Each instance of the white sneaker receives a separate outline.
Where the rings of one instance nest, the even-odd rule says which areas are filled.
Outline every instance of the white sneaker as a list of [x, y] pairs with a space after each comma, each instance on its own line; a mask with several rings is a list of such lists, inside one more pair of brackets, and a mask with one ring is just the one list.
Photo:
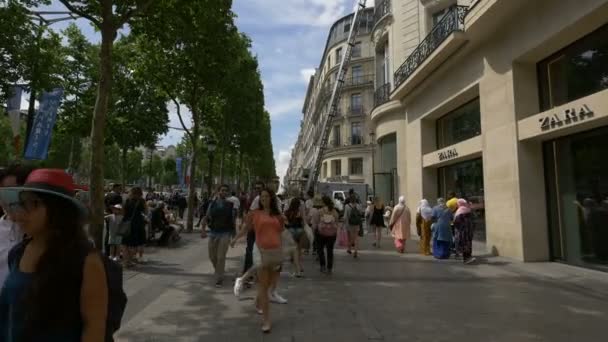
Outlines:
[[237, 278], [236, 278], [234, 286], [234, 295], [239, 299], [243, 288], [243, 278], [239, 277]]
[[278, 304], [287, 304], [288, 302], [288, 300], [279, 295], [276, 290], [272, 292], [269, 292], [269, 298], [270, 302]]

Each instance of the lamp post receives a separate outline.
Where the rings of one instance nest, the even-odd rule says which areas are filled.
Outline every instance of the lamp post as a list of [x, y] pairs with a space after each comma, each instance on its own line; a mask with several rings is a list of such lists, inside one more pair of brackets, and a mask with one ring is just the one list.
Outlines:
[[369, 132], [371, 142], [372, 150], [372, 192], [374, 199], [375, 197], [375, 170], [375, 135], [374, 131]]
[[216, 142], [212, 139], [214, 138], [210, 138], [207, 142], [207, 148], [209, 161], [209, 165], [208, 188], [209, 193], [210, 197], [212, 195], [213, 175], [213, 155], [216, 148]]

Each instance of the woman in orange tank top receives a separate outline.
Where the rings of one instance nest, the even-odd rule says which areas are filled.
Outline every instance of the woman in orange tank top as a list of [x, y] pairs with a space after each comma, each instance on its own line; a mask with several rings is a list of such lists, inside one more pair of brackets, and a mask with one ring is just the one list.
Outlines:
[[278, 210], [276, 203], [277, 199], [273, 191], [265, 188], [260, 195], [260, 209], [249, 212], [245, 220], [245, 229], [241, 230], [231, 243], [232, 246], [250, 230], [254, 230], [256, 235], [256, 243], [260, 251], [262, 264], [258, 270], [258, 292], [256, 300], [256, 310], [263, 315], [263, 319], [262, 332], [269, 333], [271, 329], [271, 325], [269, 313], [269, 290], [275, 286], [278, 280], [281, 264], [283, 259], [281, 235], [284, 228], [285, 219]]

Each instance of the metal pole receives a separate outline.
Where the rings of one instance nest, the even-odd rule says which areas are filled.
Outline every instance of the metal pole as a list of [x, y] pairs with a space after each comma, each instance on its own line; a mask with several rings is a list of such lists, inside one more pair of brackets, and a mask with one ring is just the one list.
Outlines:
[[375, 192], [376, 188], [375, 177], [375, 134], [373, 133], [371, 134], [370, 134], [372, 149], [372, 194], [374, 198], [376, 197], [376, 193]]

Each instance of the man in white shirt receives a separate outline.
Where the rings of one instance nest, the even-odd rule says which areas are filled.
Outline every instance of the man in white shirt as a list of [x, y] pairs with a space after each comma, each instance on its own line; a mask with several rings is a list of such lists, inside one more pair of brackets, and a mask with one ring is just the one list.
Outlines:
[[[0, 198], [0, 207], [3, 213], [0, 219], [0, 287], [2, 286], [9, 272], [8, 263], [8, 254], [12, 247], [21, 241], [23, 237], [23, 233], [17, 224], [13, 221], [9, 206], [10, 203], [18, 199]], [[20, 186], [24, 184], [27, 177], [32, 169], [16, 164], [4, 170], [0, 171], [0, 187], [9, 187]]]

